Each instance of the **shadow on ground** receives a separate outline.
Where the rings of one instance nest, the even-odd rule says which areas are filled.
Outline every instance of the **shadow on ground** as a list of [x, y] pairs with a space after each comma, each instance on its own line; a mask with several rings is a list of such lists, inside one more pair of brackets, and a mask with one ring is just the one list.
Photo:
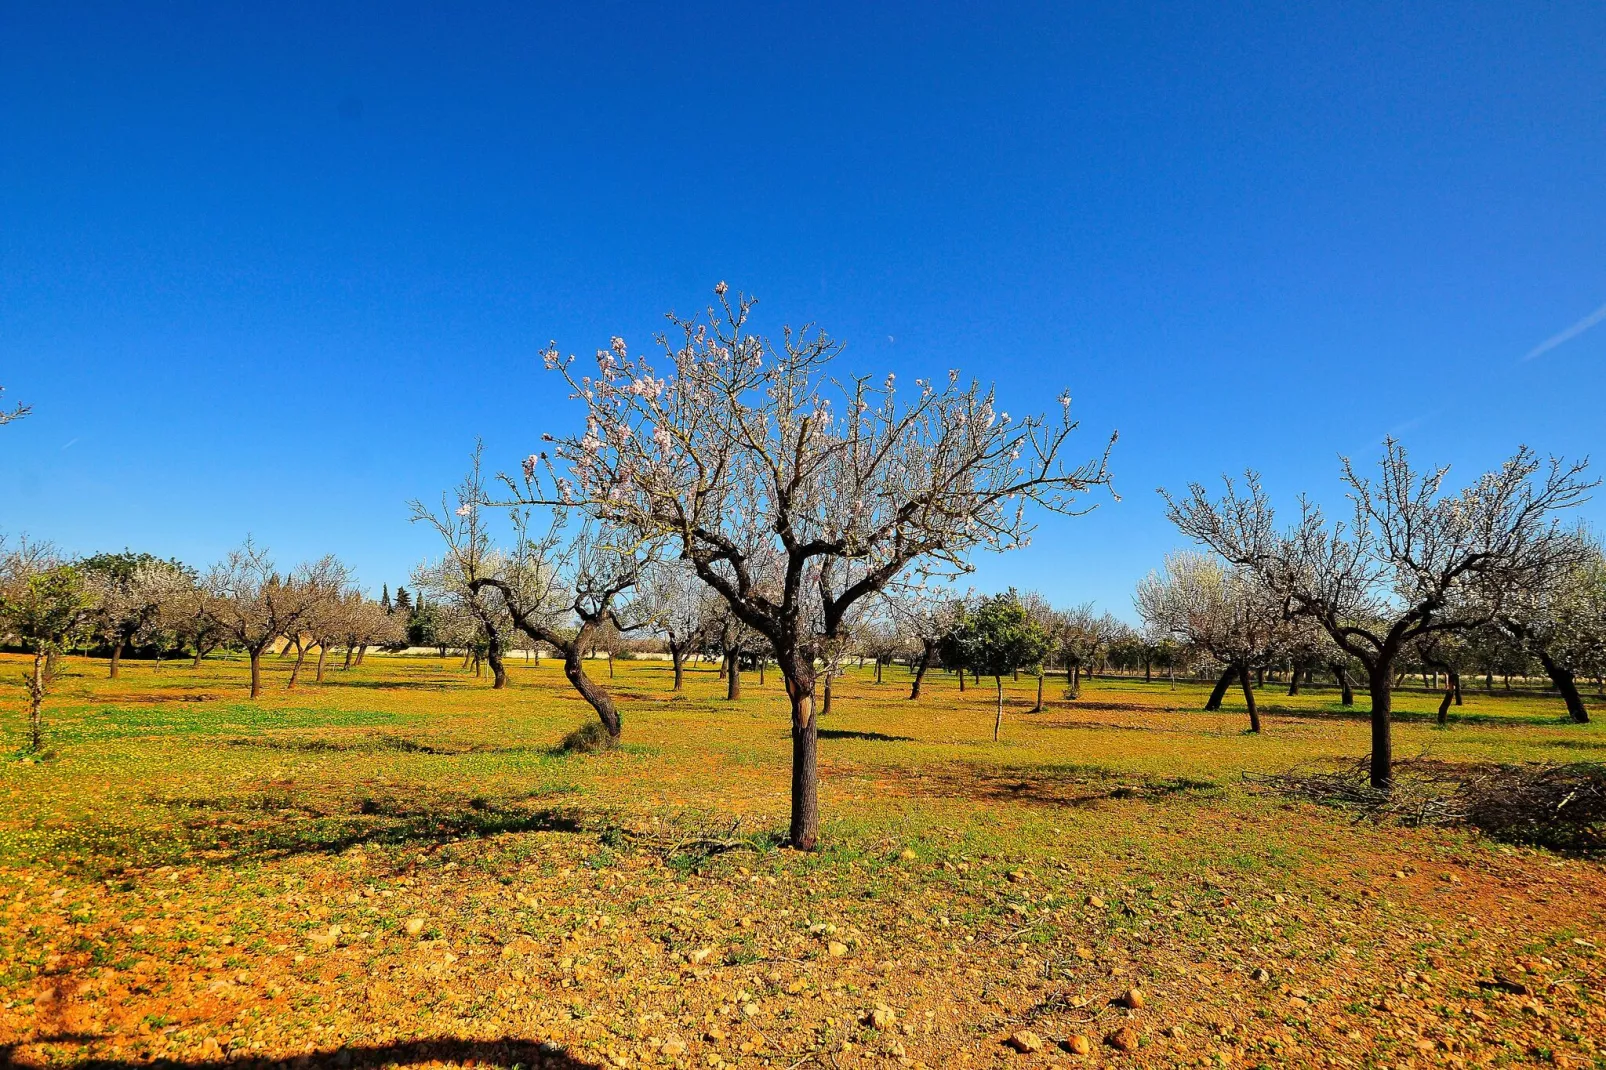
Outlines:
[[1093, 766], [1052, 769], [948, 767], [929, 767], [919, 771], [877, 772], [878, 785], [905, 796], [1018, 802], [1030, 805], [1062, 807], [1087, 807], [1111, 800], [1159, 798], [1182, 794], [1209, 796], [1221, 792], [1216, 782], [1185, 777], [1149, 777], [1121, 778]]
[[893, 735], [870, 731], [859, 731], [836, 729], [818, 729], [818, 737], [823, 740], [856, 740], [878, 742], [914, 742], [913, 737]]
[[[39, 1069], [69, 1065], [77, 1070], [150, 1070], [157, 1067], [190, 1070], [313, 1070], [318, 1067], [345, 1070], [356, 1067], [409, 1066], [429, 1063], [553, 1070], [600, 1070], [599, 1064], [577, 1060], [556, 1046], [546, 1051], [538, 1041], [507, 1037], [495, 1040], [479, 1041], [454, 1038], [437, 1038], [384, 1045], [348, 1046], [277, 1059], [240, 1057], [190, 1060], [162, 1058], [142, 1060], [85, 1056], [64, 1063], [58, 1059], [34, 1060], [17, 1056], [18, 1044], [0, 1045], [0, 1068]], [[90, 1036], [42, 1037], [38, 1044], [82, 1044], [98, 1039]]]

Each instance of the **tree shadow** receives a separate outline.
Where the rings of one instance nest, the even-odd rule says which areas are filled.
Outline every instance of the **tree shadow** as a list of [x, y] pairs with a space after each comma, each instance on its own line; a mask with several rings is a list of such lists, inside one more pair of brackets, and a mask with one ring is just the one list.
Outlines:
[[915, 741], [913, 737], [890, 735], [878, 732], [822, 728], [818, 730], [818, 738], [823, 739], [837, 740], [848, 739], [878, 742], [911, 742]]
[[998, 802], [1014, 802], [1044, 807], [1083, 808], [1114, 800], [1157, 799], [1178, 795], [1218, 796], [1221, 787], [1212, 781], [1183, 777], [1128, 777], [1094, 766], [1072, 766], [1060, 768], [1030, 769], [1014, 767], [991, 768], [951, 767], [881, 773], [882, 779], [892, 782], [910, 795]]
[[269, 736], [233, 738], [226, 741], [227, 746], [304, 753], [348, 752], [372, 753], [386, 751], [444, 756], [529, 753], [534, 749], [526, 746], [492, 746], [474, 743], [460, 744], [421, 741], [401, 736], [379, 734], [346, 739], [332, 739], [317, 737], [300, 739]]
[[[0, 1044], [0, 1068], [35, 1070], [67, 1065], [79, 1070], [151, 1070], [156, 1067], [177, 1070], [271, 1070], [349, 1070], [354, 1067], [407, 1066], [431, 1063], [551, 1070], [600, 1070], [602, 1065], [577, 1059], [556, 1045], [511, 1036], [488, 1041], [441, 1037], [385, 1044], [349, 1045], [284, 1058], [218, 1057], [210, 1059], [181, 1059], [159, 1058], [148, 1060], [84, 1056], [68, 1063], [20, 1058], [16, 1053], [21, 1043]], [[88, 1043], [101, 1038], [81, 1035], [41, 1037], [33, 1044]]]

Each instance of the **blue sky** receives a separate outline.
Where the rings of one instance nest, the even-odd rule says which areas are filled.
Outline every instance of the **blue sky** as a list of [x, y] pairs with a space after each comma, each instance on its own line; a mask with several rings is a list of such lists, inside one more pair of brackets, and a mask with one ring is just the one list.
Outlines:
[[574, 415], [536, 354], [546, 340], [585, 354], [616, 333], [645, 344], [665, 309], [694, 309], [719, 279], [760, 295], [766, 324], [815, 320], [846, 342], [849, 369], [910, 378], [956, 368], [996, 381], [1011, 411], [1046, 408], [1069, 387], [1091, 452], [1115, 428], [1118, 501], [1085, 518], [1044, 524], [1032, 549], [982, 563], [981, 584], [1038, 587], [1064, 603], [1093, 599], [1127, 616], [1131, 586], [1175, 544], [1154, 489], [1256, 466], [1279, 496], [1337, 497], [1337, 455], [1375, 459], [1385, 432], [1468, 480], [1525, 442], [1546, 453], [1601, 453], [1606, 322], [1606, 229], [1606, 10], [1600, 4], [1156, 6], [924, 4], [696, 5], [5, 5], [0, 8], [0, 383], [35, 414], [0, 431], [0, 525], [85, 552], [126, 546], [207, 564], [250, 532], [283, 562], [335, 551], [376, 591], [434, 549], [427, 531], [408, 526], [405, 502], [451, 485], [480, 435], [492, 464], [507, 467]]

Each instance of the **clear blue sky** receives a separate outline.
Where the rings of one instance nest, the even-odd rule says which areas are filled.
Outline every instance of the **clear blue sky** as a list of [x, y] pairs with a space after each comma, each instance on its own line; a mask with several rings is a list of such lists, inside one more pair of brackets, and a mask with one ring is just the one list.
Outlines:
[[911, 377], [957, 368], [997, 380], [1012, 411], [1044, 407], [1069, 386], [1093, 448], [1116, 427], [1119, 501], [1084, 519], [1045, 525], [1031, 550], [984, 564], [982, 583], [1034, 586], [1065, 602], [1093, 598], [1125, 615], [1134, 582], [1175, 544], [1154, 489], [1256, 465], [1279, 495], [1335, 496], [1338, 453], [1374, 458], [1387, 431], [1468, 479], [1524, 441], [1545, 452], [1602, 454], [1606, 323], [1523, 358], [1606, 305], [1606, 8], [1598, 3], [1083, 7], [1065, 4], [441, 5], [6, 5], [0, 6], [0, 383], [35, 414], [0, 431], [0, 524], [82, 552], [129, 547], [207, 564], [250, 531], [285, 563], [332, 550], [377, 591], [435, 549], [403, 505], [455, 481], [478, 434], [501, 467], [573, 416], [535, 354], [544, 341], [586, 354], [616, 333], [644, 344], [667, 308], [691, 310], [719, 278], [761, 295], [767, 322], [815, 320], [848, 342], [852, 368]]

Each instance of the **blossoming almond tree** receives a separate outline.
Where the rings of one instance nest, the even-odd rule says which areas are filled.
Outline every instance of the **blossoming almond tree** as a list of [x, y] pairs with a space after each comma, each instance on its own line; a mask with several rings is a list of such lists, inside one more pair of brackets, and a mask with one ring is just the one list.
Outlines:
[[[1033, 507], [1064, 514], [1079, 512], [1082, 493], [1107, 482], [1108, 447], [1087, 462], [1068, 462], [1069, 396], [1053, 418], [1014, 419], [997, 408], [994, 392], [950, 373], [943, 385], [919, 380], [906, 400], [889, 376], [878, 385], [863, 377], [837, 382], [829, 373], [842, 345], [810, 326], [768, 339], [748, 326], [755, 299], [730, 292], [723, 282], [714, 289], [718, 301], [700, 318], [669, 316], [670, 328], [656, 339], [657, 356], [633, 355], [621, 338], [598, 353], [593, 375], [549, 347], [545, 362], [565, 377], [585, 411], [584, 430], [525, 460], [523, 501], [552, 500], [579, 505], [599, 521], [635, 533], [638, 541], [668, 540], [741, 620], [768, 640], [785, 681], [791, 712], [792, 760], [790, 844], [812, 850], [818, 838], [816, 658], [838, 647], [853, 607], [907, 573], [959, 572], [975, 549], [1009, 550], [1027, 543]], [[763, 582], [754, 565], [774, 559], [779, 582]]]

